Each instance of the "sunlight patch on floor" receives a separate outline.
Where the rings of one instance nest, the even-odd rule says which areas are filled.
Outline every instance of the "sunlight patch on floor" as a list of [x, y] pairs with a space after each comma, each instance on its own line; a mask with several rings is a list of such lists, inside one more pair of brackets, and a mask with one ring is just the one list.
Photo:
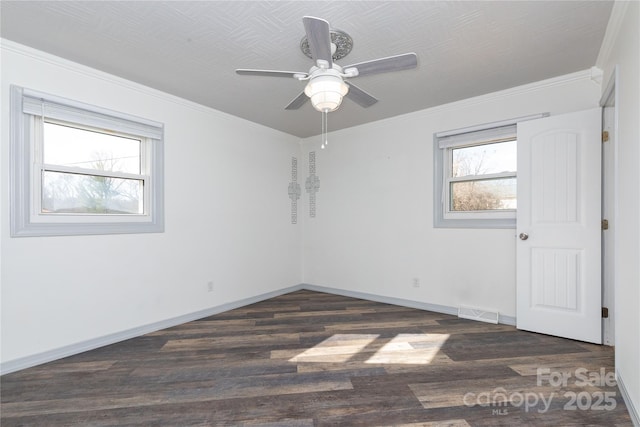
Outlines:
[[399, 334], [384, 345], [371, 357], [365, 363], [378, 364], [429, 364], [438, 353], [440, 349], [450, 336], [449, 334]]
[[430, 364], [443, 345], [447, 340], [450, 334], [399, 334], [392, 338], [381, 338], [376, 334], [335, 334], [320, 343], [300, 353], [289, 359], [290, 362], [341, 363], [355, 360], [356, 356], [365, 363], [370, 364]]
[[377, 339], [379, 335], [375, 334], [335, 334], [320, 343], [289, 359], [290, 362], [335, 362], [333, 363], [345, 362], [349, 360]]

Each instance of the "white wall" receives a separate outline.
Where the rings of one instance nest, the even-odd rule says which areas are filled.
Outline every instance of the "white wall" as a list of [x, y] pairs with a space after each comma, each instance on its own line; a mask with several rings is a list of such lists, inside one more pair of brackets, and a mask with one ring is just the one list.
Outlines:
[[[290, 225], [290, 203], [287, 192], [292, 156], [299, 156], [300, 148], [297, 138], [3, 40], [1, 69], [2, 117], [0, 178], [1, 222], [1, 359], [3, 363], [103, 336], [284, 288], [300, 283], [300, 226]], [[9, 233], [9, 109], [9, 84], [15, 84], [165, 123], [165, 232], [158, 234], [29, 238], [10, 238]], [[214, 281], [215, 292], [207, 293], [207, 281]]]
[[[316, 151], [317, 173], [322, 184], [317, 199], [317, 218], [306, 219], [304, 234], [304, 282], [315, 285], [451, 307], [464, 305], [497, 311], [502, 315], [515, 316], [515, 260], [516, 238], [514, 229], [433, 229], [433, 133], [543, 112], [556, 114], [597, 107], [600, 94], [600, 85], [592, 81], [588, 71], [409, 114], [370, 124], [330, 133], [328, 149], [321, 150], [319, 136], [304, 140], [303, 151]], [[420, 288], [413, 287], [413, 277], [420, 279]]]
[[622, 379], [637, 416], [640, 409], [640, 230], [640, 32], [640, 2], [616, 2], [608, 29], [606, 38], [599, 56], [599, 65], [605, 72], [605, 82], [610, 79], [617, 64], [619, 71], [619, 75], [616, 81], [618, 88], [618, 98], [616, 104], [619, 112], [617, 142], [617, 164], [618, 202], [616, 208], [616, 238], [615, 247], [616, 261], [615, 310], [615, 331], [616, 359], [615, 364], [618, 375]]

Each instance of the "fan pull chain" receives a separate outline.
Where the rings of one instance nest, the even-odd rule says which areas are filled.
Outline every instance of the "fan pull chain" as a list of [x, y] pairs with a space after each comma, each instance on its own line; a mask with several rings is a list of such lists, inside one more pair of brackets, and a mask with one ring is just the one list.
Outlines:
[[321, 149], [324, 149], [328, 144], [328, 140], [327, 136], [328, 130], [328, 125], [327, 116], [328, 112], [326, 110], [322, 112], [322, 136], [321, 136], [323, 143], [322, 141]]

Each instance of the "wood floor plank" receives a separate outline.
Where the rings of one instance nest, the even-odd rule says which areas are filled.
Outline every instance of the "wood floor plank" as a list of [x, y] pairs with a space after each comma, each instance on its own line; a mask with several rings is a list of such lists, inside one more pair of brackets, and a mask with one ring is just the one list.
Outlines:
[[37, 400], [26, 402], [8, 402], [2, 404], [2, 417], [13, 417], [24, 415], [42, 415], [77, 412], [80, 407], [84, 411], [97, 411], [110, 409], [133, 408], [153, 405], [179, 403], [204, 403], [215, 400], [258, 397], [263, 395], [266, 388], [274, 395], [286, 395], [326, 391], [352, 389], [352, 383], [343, 375], [336, 375], [332, 378], [319, 378], [312, 375], [283, 375], [248, 378], [217, 381], [204, 381], [166, 384], [162, 387], [154, 387], [154, 390], [129, 389], [117, 396], [82, 397], [61, 399]]
[[499, 358], [546, 354], [554, 354], [573, 353], [588, 350], [569, 340], [559, 340], [554, 337], [513, 330], [515, 331], [503, 331], [499, 333], [485, 332], [472, 334], [452, 334], [450, 338], [442, 347], [442, 351], [455, 361], [476, 360], [486, 358], [495, 359]]
[[270, 334], [257, 334], [237, 336], [237, 335], [217, 337], [198, 338], [176, 339], [168, 340], [164, 346], [159, 351], [182, 351], [185, 349], [191, 349], [195, 350], [221, 346], [225, 348], [250, 347], [259, 347], [273, 345], [277, 345], [300, 344], [300, 334]]
[[347, 323], [329, 324], [324, 329], [328, 331], [333, 331], [364, 330], [371, 329], [375, 330], [386, 329], [391, 329], [396, 330], [400, 328], [406, 329], [412, 327], [432, 327], [440, 324], [434, 319], [423, 319], [414, 319], [406, 321], [404, 320], [397, 321], [389, 320], [385, 321], [383, 320], [379, 320], [373, 323], [370, 321], [355, 321]]
[[[209, 317], [0, 377], [0, 422], [2, 426], [328, 426], [401, 426], [405, 427], [551, 425], [631, 426], [631, 421], [616, 384], [597, 384], [599, 377], [613, 372], [614, 348], [520, 331], [510, 326], [476, 322], [448, 315], [305, 290], [301, 290]], [[491, 393], [498, 389], [510, 397], [503, 406], [466, 405], [465, 396]], [[547, 399], [553, 395], [548, 406], [523, 407], [517, 394]], [[575, 407], [574, 394], [594, 407]], [[593, 406], [607, 392], [607, 409]], [[551, 377], [568, 378], [566, 384], [554, 384]], [[590, 373], [592, 381], [584, 384], [579, 379]]]
[[434, 422], [423, 422], [404, 424], [394, 424], [394, 427], [471, 427], [466, 421], [462, 419], [456, 420], [445, 420]]

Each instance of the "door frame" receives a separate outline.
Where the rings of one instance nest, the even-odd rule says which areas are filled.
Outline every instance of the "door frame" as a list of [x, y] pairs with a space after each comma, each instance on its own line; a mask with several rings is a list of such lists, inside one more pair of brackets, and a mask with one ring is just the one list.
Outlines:
[[[603, 145], [602, 166], [602, 201], [603, 219], [609, 220], [609, 230], [607, 230], [609, 242], [609, 250], [605, 252], [605, 238], [603, 234], [602, 255], [602, 297], [603, 307], [609, 308], [609, 318], [602, 318], [602, 344], [613, 346], [615, 342], [615, 330], [616, 306], [615, 295], [617, 264], [615, 252], [617, 232], [618, 206], [618, 176], [617, 172], [619, 163], [618, 152], [618, 87], [617, 82], [619, 73], [618, 66], [616, 65], [602, 94], [599, 104], [602, 109], [602, 130], [609, 129], [611, 142], [614, 146], [609, 151], [613, 156], [612, 162], [605, 162], [605, 151]], [[605, 178], [613, 184], [613, 195], [605, 194], [606, 188], [604, 184]], [[605, 108], [613, 108], [613, 115], [605, 114]], [[608, 213], [609, 218], [604, 218], [605, 208]], [[611, 163], [613, 167], [605, 167]]]

